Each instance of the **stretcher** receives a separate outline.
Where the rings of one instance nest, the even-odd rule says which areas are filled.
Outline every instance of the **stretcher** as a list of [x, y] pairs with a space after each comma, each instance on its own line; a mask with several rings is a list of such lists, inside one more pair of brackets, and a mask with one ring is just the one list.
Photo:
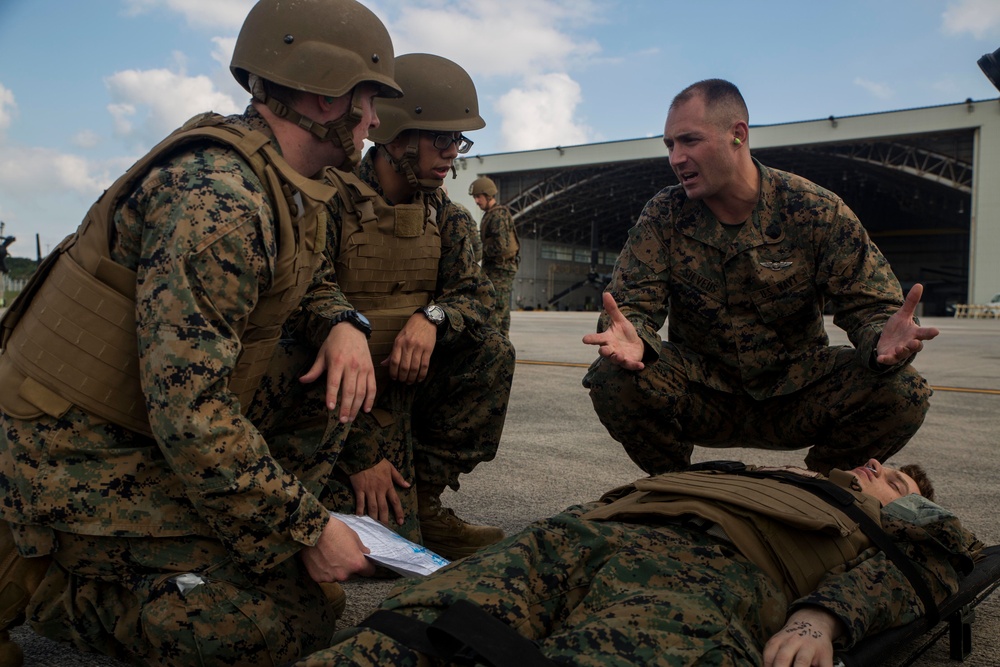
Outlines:
[[986, 548], [970, 574], [963, 578], [959, 591], [939, 606], [941, 622], [935, 623], [927, 618], [921, 618], [907, 625], [892, 629], [864, 638], [848, 651], [838, 652], [834, 661], [835, 667], [880, 667], [887, 664], [903, 667], [911, 664], [945, 634], [949, 634], [950, 656], [955, 661], [964, 660], [972, 651], [972, 625], [975, 619], [975, 608], [1000, 586], [1000, 544]]

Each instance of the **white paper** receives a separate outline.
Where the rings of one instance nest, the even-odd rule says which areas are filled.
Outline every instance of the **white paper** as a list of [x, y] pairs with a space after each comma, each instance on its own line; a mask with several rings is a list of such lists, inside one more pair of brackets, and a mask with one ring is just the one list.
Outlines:
[[331, 512], [332, 516], [342, 521], [357, 533], [362, 542], [370, 551], [368, 558], [403, 576], [425, 576], [448, 564], [449, 561], [424, 547], [397, 534], [369, 516], [358, 516]]

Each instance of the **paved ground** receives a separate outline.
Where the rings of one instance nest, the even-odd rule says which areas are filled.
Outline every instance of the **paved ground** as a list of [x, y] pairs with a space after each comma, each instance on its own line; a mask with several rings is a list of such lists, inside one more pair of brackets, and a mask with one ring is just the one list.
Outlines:
[[[609, 488], [641, 476], [619, 446], [609, 438], [594, 413], [580, 379], [595, 353], [579, 339], [594, 328], [595, 314], [584, 313], [514, 312], [511, 337], [519, 354], [507, 423], [498, 457], [463, 479], [461, 491], [444, 499], [465, 518], [500, 525], [512, 533], [538, 518], [550, 515], [575, 502], [593, 499]], [[920, 462], [930, 471], [938, 487], [941, 503], [956, 510], [987, 544], [1000, 543], [1000, 518], [996, 510], [1000, 496], [1000, 457], [996, 452], [1000, 437], [1000, 321], [927, 318], [923, 323], [940, 328], [943, 334], [922, 353], [916, 364], [936, 389], [925, 425], [913, 440], [896, 458], [894, 463]], [[996, 594], [979, 606], [974, 631], [974, 652], [964, 664], [976, 667], [1000, 666], [1000, 594]], [[24, 644], [28, 665], [89, 666], [118, 664], [107, 659], [84, 655], [38, 637], [22, 627], [15, 637]], [[367, 616], [392, 585], [386, 581], [348, 582], [349, 605], [342, 623], [352, 624]], [[767, 464], [801, 463], [802, 452], [771, 452], [697, 449], [696, 460], [727, 458]], [[947, 641], [941, 641], [914, 664], [920, 667], [948, 664]], [[834, 343], [847, 340], [827, 322]]]

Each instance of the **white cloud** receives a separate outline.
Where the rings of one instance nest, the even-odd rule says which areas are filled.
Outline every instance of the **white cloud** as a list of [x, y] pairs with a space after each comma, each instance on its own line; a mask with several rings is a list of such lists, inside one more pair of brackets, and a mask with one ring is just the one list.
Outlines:
[[60, 152], [51, 149], [5, 146], [0, 159], [0, 189], [10, 195], [21, 197], [41, 196], [54, 191], [68, 190], [95, 198], [113, 181], [112, 171], [105, 165], [89, 161], [79, 156]]
[[585, 0], [470, 0], [466, 2], [407, 2], [400, 5], [397, 19], [387, 22], [397, 54], [413, 52], [430, 52], [455, 60], [474, 76], [516, 76], [525, 73], [564, 70], [568, 61], [593, 56], [601, 50], [596, 40], [575, 38], [567, 29], [596, 21], [597, 6]]
[[231, 96], [216, 89], [210, 78], [206, 76], [189, 77], [163, 69], [121, 71], [107, 78], [105, 82], [114, 101], [108, 108], [116, 123], [116, 133], [145, 147], [150, 146], [195, 114], [209, 110], [225, 115], [242, 112], [243, 106], [234, 101]]
[[564, 73], [552, 73], [529, 77], [522, 88], [514, 88], [501, 97], [495, 106], [502, 117], [501, 130], [505, 150], [521, 150], [555, 146], [587, 143], [593, 139], [593, 132], [590, 128], [574, 119], [575, 112], [582, 99], [580, 85]]
[[232, 59], [232, 55], [235, 49], [236, 37], [215, 37], [211, 39], [214, 46], [211, 55], [212, 59], [218, 63], [222, 67], [228, 69]]
[[[396, 53], [427, 52], [450, 58], [467, 70], [476, 82], [482, 109], [493, 99], [493, 109], [499, 116], [504, 149], [513, 150], [583, 143], [593, 138], [591, 129], [574, 117], [583, 99], [581, 87], [570, 75], [574, 67], [594, 63], [600, 57], [601, 47], [595, 39], [583, 35], [582, 29], [599, 21], [606, 6], [590, 0], [433, 0], [386, 0], [387, 13], [372, 7], [384, 20], [391, 34]], [[487, 96], [483, 91], [497, 91]]]
[[1000, 3], [995, 0], [958, 0], [949, 4], [942, 15], [943, 23], [943, 28], [946, 34], [957, 35], [968, 32], [978, 39], [983, 39], [991, 35], [1000, 33]]
[[14, 116], [17, 111], [17, 106], [13, 92], [0, 84], [0, 137], [2, 137], [6, 130], [10, 125]]
[[181, 14], [190, 26], [211, 28], [223, 28], [238, 31], [251, 7], [255, 4], [255, 0], [124, 0], [129, 14], [139, 14], [161, 8]]
[[853, 83], [869, 92], [873, 96], [881, 100], [888, 100], [893, 97], [894, 92], [887, 84], [869, 81], [860, 77], [856, 77]]
[[78, 147], [87, 149], [96, 147], [100, 142], [100, 138], [98, 134], [91, 130], [85, 129], [73, 136], [71, 140], [72, 144]]

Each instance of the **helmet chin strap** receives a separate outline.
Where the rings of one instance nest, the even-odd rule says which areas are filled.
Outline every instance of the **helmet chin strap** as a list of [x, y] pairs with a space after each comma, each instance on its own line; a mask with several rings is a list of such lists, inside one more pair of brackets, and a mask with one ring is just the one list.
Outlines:
[[396, 172], [404, 175], [409, 185], [416, 191], [426, 193], [433, 193], [444, 184], [444, 179], [418, 179], [415, 167], [418, 161], [419, 151], [419, 131], [413, 131], [410, 136], [407, 147], [402, 157], [397, 159], [392, 156], [384, 145], [379, 145], [379, 150], [385, 159]]
[[336, 168], [346, 171], [350, 171], [359, 164], [362, 157], [361, 147], [354, 145], [353, 132], [364, 116], [358, 87], [354, 88], [348, 112], [336, 119], [324, 124], [319, 123], [305, 116], [273, 96], [268, 95], [261, 79], [252, 73], [249, 78], [249, 82], [253, 98], [264, 104], [277, 116], [296, 124], [321, 140], [330, 142], [344, 151], [347, 159]]

